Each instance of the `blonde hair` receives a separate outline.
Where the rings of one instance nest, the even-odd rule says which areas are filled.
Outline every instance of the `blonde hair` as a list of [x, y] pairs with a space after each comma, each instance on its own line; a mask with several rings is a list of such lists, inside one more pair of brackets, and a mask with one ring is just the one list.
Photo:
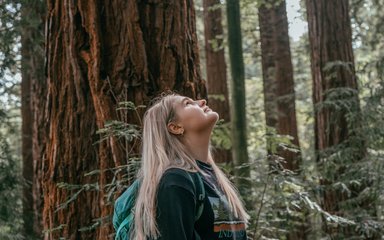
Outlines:
[[[198, 171], [204, 174], [198, 166], [195, 160], [188, 152], [185, 146], [178, 136], [171, 134], [168, 130], [167, 124], [177, 118], [174, 105], [176, 97], [181, 95], [173, 93], [168, 93], [162, 95], [156, 99], [155, 103], [144, 113], [143, 122], [142, 149], [142, 159], [140, 168], [137, 177], [141, 179], [141, 184], [135, 204], [134, 217], [134, 227], [131, 235], [132, 239], [144, 240], [147, 237], [157, 238], [160, 234], [156, 222], [156, 200], [157, 188], [164, 172], [169, 168], [180, 168], [185, 170], [194, 172]], [[248, 223], [249, 216], [246, 211], [241, 200], [238, 196], [238, 192], [234, 186], [216, 164], [213, 160], [210, 146], [208, 161], [211, 164], [218, 181], [219, 185], [227, 197], [231, 209], [236, 217], [241, 219]]]

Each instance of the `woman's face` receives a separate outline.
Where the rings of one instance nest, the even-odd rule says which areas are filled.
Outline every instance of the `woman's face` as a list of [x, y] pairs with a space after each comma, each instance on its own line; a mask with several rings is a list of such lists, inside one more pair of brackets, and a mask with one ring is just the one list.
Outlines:
[[175, 110], [176, 114], [177, 124], [184, 129], [184, 134], [192, 133], [193, 132], [198, 133], [203, 132], [212, 131], [214, 125], [218, 121], [219, 117], [218, 113], [210, 109], [206, 104], [206, 100], [203, 99], [195, 101], [188, 97], [182, 96], [176, 96], [175, 105]]

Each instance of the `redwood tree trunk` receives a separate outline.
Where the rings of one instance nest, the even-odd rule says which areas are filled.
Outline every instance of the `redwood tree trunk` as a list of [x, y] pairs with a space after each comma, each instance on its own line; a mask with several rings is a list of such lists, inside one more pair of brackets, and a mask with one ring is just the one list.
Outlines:
[[[317, 154], [317, 163], [322, 176], [320, 180], [323, 188], [322, 197], [322, 207], [327, 211], [333, 214], [345, 216], [351, 219], [358, 219], [357, 214], [365, 213], [374, 215], [375, 208], [371, 201], [365, 197], [359, 194], [368, 189], [370, 183], [369, 176], [361, 172], [361, 169], [356, 169], [355, 163], [363, 160], [366, 150], [363, 136], [358, 133], [361, 126], [361, 119], [354, 64], [354, 58], [352, 46], [351, 29], [348, 0], [331, 1], [323, 0], [306, 0], [311, 54], [311, 63], [313, 83], [313, 101], [315, 105], [315, 150]], [[339, 225], [335, 227], [324, 220], [324, 231], [332, 237], [352, 238], [359, 235], [355, 226], [343, 227]], [[350, 194], [340, 188], [336, 188], [332, 185], [339, 182], [344, 184], [351, 190]], [[350, 184], [351, 178], [344, 178], [353, 172], [354, 179], [360, 181], [360, 186]], [[347, 203], [353, 199], [353, 205]], [[357, 175], [360, 171], [361, 176]]]
[[[138, 105], [147, 105], [149, 100], [163, 90], [172, 89], [193, 98], [207, 98], [205, 82], [201, 78], [195, 24], [195, 15], [192, 0], [165, 2], [160, 0], [148, 2], [124, 1], [92, 1], [48, 0], [47, 35], [47, 56], [48, 102], [46, 119], [50, 124], [46, 154], [44, 178], [44, 225], [46, 229], [62, 226], [59, 230], [47, 233], [45, 239], [56, 239], [60, 236], [70, 239], [112, 239], [112, 227], [110, 223], [113, 207], [106, 197], [108, 190], [105, 185], [112, 181], [113, 175], [107, 169], [129, 163], [129, 157], [138, 156], [139, 144], [133, 141], [111, 137], [94, 145], [100, 138], [94, 131], [105, 127], [105, 123], [110, 120], [117, 120], [133, 124], [141, 122], [133, 112], [116, 111], [118, 102], [131, 101]], [[67, 190], [56, 186], [61, 182], [77, 185], [97, 183], [100, 191], [82, 191], [67, 208], [56, 212], [57, 204], [64, 202], [78, 190]], [[103, 220], [97, 230], [78, 231], [83, 227], [92, 225], [95, 218]], [[98, 178], [83, 175], [95, 169], [102, 170]], [[144, 109], [139, 109], [139, 116], [143, 115]]]
[[[262, 59], [265, 116], [266, 118], [267, 132], [274, 130], [280, 135], [288, 135], [293, 137], [292, 143], [299, 148], [299, 143], [295, 107], [295, 97], [293, 73], [293, 68], [291, 58], [290, 46], [288, 30], [288, 23], [286, 9], [286, 2], [282, 1], [276, 6], [274, 0], [265, 2], [271, 4], [271, 7], [264, 4], [259, 7], [259, 17], [260, 35]], [[299, 173], [301, 165], [301, 154], [279, 148], [278, 147], [277, 152], [272, 152], [271, 145], [274, 141], [267, 139], [267, 147], [271, 169], [272, 173], [281, 164], [283, 168]], [[306, 239], [307, 224], [304, 217], [298, 218], [290, 215], [287, 223], [291, 225], [287, 234], [287, 239]], [[276, 158], [273, 157], [274, 154], [284, 158], [284, 161], [276, 163]], [[286, 208], [278, 210], [284, 212]], [[295, 215], [300, 214], [296, 211]]]
[[[267, 126], [276, 129], [276, 133], [282, 135], [289, 135], [293, 137], [292, 143], [299, 147], [299, 143], [295, 110], [295, 98], [293, 72], [293, 68], [291, 58], [290, 46], [288, 30], [288, 25], [285, 1], [281, 1], [279, 5], [268, 7], [264, 4], [259, 7], [259, 15], [260, 35], [262, 59], [264, 98], [266, 122]], [[285, 161], [282, 164], [284, 168], [294, 171], [300, 170], [301, 154], [282, 149], [278, 149], [278, 155], [283, 157]], [[269, 1], [272, 5], [275, 1]], [[269, 153], [272, 151], [268, 148]]]
[[[230, 121], [229, 100], [228, 93], [227, 78], [226, 74], [227, 72], [224, 48], [222, 48], [223, 40], [223, 32], [221, 8], [216, 7], [221, 5], [220, 0], [203, 0], [204, 10], [204, 24], [205, 46], [206, 57], [207, 75], [207, 85], [209, 97], [209, 106], [219, 114], [220, 118], [224, 120], [224, 124], [228, 124]], [[232, 161], [232, 155], [230, 150], [222, 149], [217, 149], [214, 156], [216, 162], [226, 162], [228, 163]]]

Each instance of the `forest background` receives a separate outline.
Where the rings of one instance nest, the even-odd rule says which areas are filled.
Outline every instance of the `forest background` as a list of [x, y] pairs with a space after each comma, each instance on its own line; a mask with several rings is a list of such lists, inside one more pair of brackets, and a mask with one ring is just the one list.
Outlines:
[[[211, 139], [217, 149], [215, 159], [238, 187], [252, 217], [248, 234], [251, 239], [382, 239], [384, 235], [383, 189], [384, 131], [384, 2], [380, 0], [308, 0], [304, 1], [262, 0], [222, 1], [218, 0], [142, 1], [0, 0], [0, 239], [114, 239], [111, 217], [114, 200], [131, 182], [140, 160], [139, 147], [142, 115], [150, 100], [162, 91], [170, 89], [193, 98], [206, 98], [211, 108], [219, 112], [221, 119]], [[296, 20], [301, 26], [288, 25], [287, 8], [290, 17], [292, 3], [297, 7]]]

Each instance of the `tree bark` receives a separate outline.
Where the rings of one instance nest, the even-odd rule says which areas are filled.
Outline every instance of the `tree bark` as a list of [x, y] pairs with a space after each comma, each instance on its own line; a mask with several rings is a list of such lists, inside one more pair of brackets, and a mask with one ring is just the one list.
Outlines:
[[[220, 0], [203, 0], [204, 10], [204, 24], [205, 46], [206, 57], [207, 79], [207, 85], [209, 97], [209, 106], [219, 114], [220, 118], [224, 120], [224, 124], [230, 122], [229, 100], [228, 93], [227, 78], [226, 74], [227, 72], [224, 48], [222, 47], [223, 41], [223, 36], [222, 15], [220, 5], [221, 5]], [[222, 149], [217, 149], [214, 154], [215, 162], [224, 162], [228, 163], [232, 162], [232, 154], [230, 150]]]
[[[243, 196], [249, 196], [250, 184], [248, 180], [250, 173], [247, 145], [246, 118], [245, 91], [245, 83], [244, 68], [242, 44], [242, 37], [240, 19], [240, 8], [238, 0], [228, 0], [227, 3], [228, 38], [229, 56], [230, 57], [231, 73], [232, 78], [230, 83], [231, 95], [232, 142], [233, 150], [233, 157], [235, 165], [238, 166], [244, 165], [237, 171], [239, 190]], [[246, 203], [249, 207], [250, 202]]]
[[[124, 1], [92, 1], [48, 0], [47, 35], [47, 52], [48, 102], [46, 120], [50, 123], [49, 132], [49, 139], [46, 150], [47, 157], [44, 163], [47, 167], [44, 173], [44, 225], [46, 229], [63, 226], [56, 231], [46, 233], [46, 239], [56, 239], [60, 236], [70, 239], [111, 239], [113, 231], [110, 222], [113, 208], [106, 196], [108, 192], [106, 185], [112, 181], [113, 175], [108, 169], [128, 163], [131, 157], [139, 155], [139, 142], [111, 137], [101, 142], [95, 131], [104, 127], [108, 120], [117, 120], [133, 124], [140, 124], [140, 118], [146, 109], [138, 109], [138, 116], [133, 111], [116, 111], [117, 103], [124, 101], [132, 101], [135, 105], [148, 104], [149, 100], [160, 92], [170, 89], [195, 99], [207, 97], [205, 82], [201, 77], [197, 42], [193, 1], [189, 0], [168, 2], [159, 0], [148, 2]], [[61, 182], [80, 185], [97, 183], [99, 191], [82, 191], [66, 209], [55, 212], [58, 203], [63, 203], [78, 190], [69, 190], [56, 186]], [[99, 227], [85, 231], [78, 231], [83, 227], [90, 226], [97, 217], [102, 221]], [[84, 174], [96, 169], [102, 170], [98, 178]]]
[[[288, 30], [288, 24], [285, 1], [281, 1], [279, 5], [275, 5], [274, 1], [268, 1], [272, 5], [268, 7], [264, 4], [259, 7], [260, 41], [261, 41], [262, 61], [263, 77], [264, 99], [266, 122], [267, 126], [276, 129], [276, 133], [282, 135], [288, 135], [293, 137], [292, 143], [300, 148], [297, 129], [297, 125], [295, 107], [295, 97], [293, 73], [293, 68], [291, 58], [290, 46]], [[301, 158], [301, 154], [279, 148], [277, 154], [284, 158], [283, 167], [290, 170], [298, 172], [300, 168]], [[271, 150], [269, 147], [268, 151], [271, 155]]]
[[[22, 133], [22, 149], [23, 169], [22, 171], [24, 183], [23, 186], [23, 213], [24, 231], [24, 235], [27, 236], [34, 235], [33, 230], [34, 223], [33, 210], [33, 197], [32, 193], [33, 173], [32, 144], [32, 128], [30, 127], [33, 121], [32, 117], [31, 94], [31, 78], [29, 74], [31, 73], [30, 69], [27, 67], [30, 56], [29, 50], [31, 46], [29, 39], [25, 31], [24, 31], [21, 37], [22, 46], [21, 50], [22, 58], [22, 72], [21, 93]], [[24, 10], [22, 16], [22, 17], [26, 16]]]
[[29, 239], [33, 239], [41, 235], [42, 229], [42, 221], [41, 217], [42, 209], [42, 205], [41, 184], [39, 180], [39, 175], [35, 173], [41, 169], [42, 155], [40, 148], [45, 144], [42, 140], [43, 132], [45, 128], [40, 114], [36, 114], [36, 110], [43, 108], [45, 99], [44, 69], [43, 30], [44, 26], [43, 19], [45, 12], [44, 3], [38, 0], [32, 0], [34, 1], [24, 2], [21, 7], [21, 58], [22, 88], [22, 128], [23, 138], [22, 142], [23, 160], [23, 176], [25, 183], [23, 186], [23, 207], [24, 235]]
[[[355, 163], [363, 160], [366, 150], [364, 138], [359, 131], [362, 123], [361, 118], [354, 64], [354, 58], [352, 46], [351, 27], [349, 15], [349, 5], [348, 0], [333, 1], [321, 0], [306, 0], [311, 56], [311, 64], [313, 84], [313, 101], [315, 105], [315, 148], [318, 167], [322, 175], [320, 181], [323, 188], [321, 206], [330, 213], [343, 216], [353, 220], [357, 219], [352, 210], [361, 209], [360, 213], [365, 212], [374, 216], [374, 209], [372, 201], [362, 196], [361, 200], [355, 200], [363, 191], [368, 189], [370, 182], [369, 177], [362, 173], [361, 169], [353, 170]], [[348, 226], [344, 227], [340, 225], [336, 227], [323, 220], [323, 230], [332, 237], [353, 238], [359, 236], [355, 226]], [[350, 184], [350, 179], [343, 178], [354, 171], [363, 175], [359, 180], [361, 184], [357, 187]], [[344, 190], [334, 187], [334, 183], [342, 183], [350, 189], [350, 195]], [[353, 200], [353, 206], [347, 203]], [[359, 178], [355, 174], [354, 179]]]

